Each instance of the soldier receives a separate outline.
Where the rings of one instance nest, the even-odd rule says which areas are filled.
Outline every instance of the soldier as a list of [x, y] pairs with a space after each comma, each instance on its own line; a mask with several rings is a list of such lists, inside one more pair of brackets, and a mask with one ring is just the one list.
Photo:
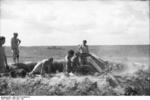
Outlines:
[[4, 73], [6, 70], [7, 69], [9, 68], [8, 65], [6, 56], [4, 47], [3, 46], [4, 42], [5, 44], [5, 37], [1, 36], [0, 37], [0, 73]]
[[73, 72], [77, 72], [77, 70], [80, 66], [80, 53], [78, 52], [77, 51], [72, 59]]
[[11, 49], [13, 53], [13, 59], [14, 63], [19, 63], [19, 46], [21, 42], [17, 37], [18, 37], [18, 33], [14, 33], [14, 35], [12, 39], [11, 40]]
[[85, 40], [83, 40], [83, 44], [80, 46], [79, 51], [81, 54], [81, 64], [83, 65], [87, 64], [87, 57], [89, 54], [89, 49], [87, 43], [87, 41]]
[[53, 62], [53, 58], [48, 58], [50, 59], [45, 59], [37, 63], [33, 69], [29, 74], [29, 75], [36, 74], [41, 74], [42, 75], [46, 73], [50, 73], [51, 71], [52, 64]]
[[65, 58], [66, 64], [66, 69], [65, 69], [67, 73], [73, 72], [72, 71], [73, 68], [71, 67], [73, 67], [72, 64], [72, 59], [74, 55], [74, 51], [73, 50], [69, 50], [68, 53]]

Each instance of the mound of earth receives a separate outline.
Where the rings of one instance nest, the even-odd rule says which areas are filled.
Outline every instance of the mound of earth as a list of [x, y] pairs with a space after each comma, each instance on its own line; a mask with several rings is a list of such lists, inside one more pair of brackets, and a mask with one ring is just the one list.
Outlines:
[[93, 76], [89, 75], [83, 76], [79, 76], [72, 74], [69, 76], [67, 76], [62, 73], [53, 74], [53, 76], [51, 75], [47, 75], [44, 77], [39, 76], [31, 77], [19, 78], [1, 77], [0, 80], [0, 95], [101, 95], [99, 96], [104, 95], [150, 95], [150, 86], [149, 88], [150, 83], [150, 79], [148, 79], [149, 75], [149, 73], [142, 71], [136, 73], [136, 76], [114, 76], [110, 74], [97, 75]]
[[[150, 73], [149, 66], [147, 66], [135, 63], [125, 63], [127, 64], [120, 63], [108, 62], [108, 67], [104, 72], [100, 73], [94, 72], [89, 74], [90, 71], [91, 70], [85, 67], [84, 66], [81, 72], [81, 73], [77, 73], [75, 74], [71, 73], [69, 76], [62, 73], [51, 74], [47, 74], [43, 77], [44, 76], [36, 76], [30, 77], [26, 75], [24, 78], [20, 77], [13, 78], [8, 75], [1, 76], [0, 79], [0, 95], [96, 95], [100, 96], [105, 95], [150, 95]], [[83, 70], [87, 74], [81, 74]]]

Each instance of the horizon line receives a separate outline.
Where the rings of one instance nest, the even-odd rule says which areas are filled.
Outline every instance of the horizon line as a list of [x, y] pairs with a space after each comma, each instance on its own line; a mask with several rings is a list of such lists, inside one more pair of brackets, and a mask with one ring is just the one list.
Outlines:
[[[104, 44], [100, 45], [99, 43], [99, 45], [95, 44], [92, 44], [87, 46], [130, 46], [143, 45], [150, 45], [150, 44]], [[41, 47], [39, 46], [43, 47], [41, 46], [45, 47], [48, 46], [53, 47], [57, 46], [55, 47], [60, 46], [79, 46], [79, 44], [77, 45], [22, 45], [19, 47], [35, 47], [33, 46]], [[10, 45], [9, 45], [5, 45], [3, 46], [10, 47]]]

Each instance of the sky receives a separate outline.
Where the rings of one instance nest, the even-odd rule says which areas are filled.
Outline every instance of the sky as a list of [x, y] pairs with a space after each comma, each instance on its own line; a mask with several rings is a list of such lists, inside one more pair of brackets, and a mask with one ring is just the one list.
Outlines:
[[0, 0], [0, 35], [1, 35], [6, 37], [6, 41], [5, 45], [10, 45], [10, 41], [12, 36], [14, 32], [18, 32], [19, 36], [18, 38], [22, 41], [21, 45], [23, 46], [54, 45], [77, 45], [82, 43], [82, 40], [86, 39], [89, 45], [130, 45], [145, 44], [149, 44], [149, 1], [119, 0], [60, 0], [4, 0]]

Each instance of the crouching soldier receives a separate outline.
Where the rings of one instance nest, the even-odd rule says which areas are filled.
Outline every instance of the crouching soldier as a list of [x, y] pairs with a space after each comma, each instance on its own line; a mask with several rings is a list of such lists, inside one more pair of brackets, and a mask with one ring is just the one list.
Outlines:
[[72, 56], [72, 65], [73, 69], [72, 70], [73, 72], [77, 72], [78, 68], [79, 70], [80, 64], [80, 54], [81, 56], [80, 52], [76, 52], [74, 56], [73, 58]]
[[33, 69], [29, 74], [29, 75], [38, 74], [44, 75], [46, 73], [51, 73], [51, 67], [53, 62], [53, 58], [48, 58], [50, 59], [45, 59], [37, 63]]
[[73, 50], [69, 50], [68, 53], [65, 58], [66, 64], [66, 66], [65, 71], [67, 75], [69, 73], [72, 72], [73, 67], [72, 64], [72, 59], [74, 55], [74, 51]]

